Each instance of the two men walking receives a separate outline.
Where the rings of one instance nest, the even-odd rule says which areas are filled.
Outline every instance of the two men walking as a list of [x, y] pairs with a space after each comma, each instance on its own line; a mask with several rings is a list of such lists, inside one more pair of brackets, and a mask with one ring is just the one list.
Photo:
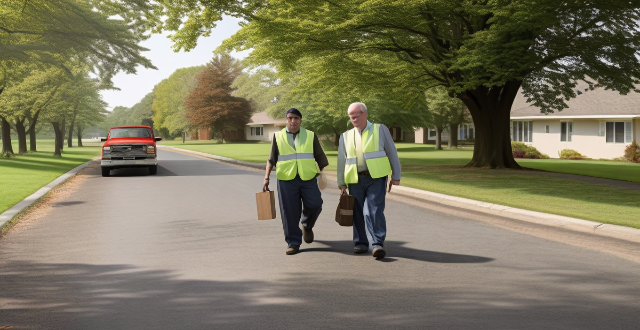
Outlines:
[[[390, 186], [399, 184], [401, 173], [397, 151], [387, 127], [381, 124], [373, 124], [367, 120], [367, 109], [364, 103], [352, 103], [347, 110], [354, 128], [343, 133], [340, 137], [338, 155], [337, 181], [342, 194], [348, 190], [355, 200], [353, 219], [353, 231], [354, 253], [366, 253], [369, 249], [368, 230], [372, 240], [372, 254], [377, 260], [385, 257], [384, 241], [386, 237], [386, 220], [384, 214], [387, 177], [391, 174]], [[288, 254], [298, 254], [302, 239], [308, 243], [313, 242], [313, 228], [322, 208], [322, 201], [316, 178], [328, 162], [316, 135], [312, 132], [301, 127], [302, 115], [297, 109], [292, 108], [286, 111], [287, 127], [274, 135], [271, 153], [267, 165], [264, 186], [268, 190], [270, 172], [277, 162], [276, 171], [280, 209]], [[298, 228], [298, 223], [302, 224], [302, 229]]]

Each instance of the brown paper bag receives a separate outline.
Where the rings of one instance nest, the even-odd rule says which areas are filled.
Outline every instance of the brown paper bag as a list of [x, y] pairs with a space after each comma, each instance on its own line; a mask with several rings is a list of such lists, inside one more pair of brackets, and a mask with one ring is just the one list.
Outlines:
[[276, 215], [275, 202], [274, 192], [272, 191], [269, 190], [265, 191], [256, 193], [256, 199], [258, 215], [258, 220], [268, 220], [275, 219]]
[[336, 213], [335, 221], [341, 226], [353, 226], [353, 211], [355, 203], [354, 197], [352, 195], [344, 194], [340, 196], [340, 200], [337, 208]]

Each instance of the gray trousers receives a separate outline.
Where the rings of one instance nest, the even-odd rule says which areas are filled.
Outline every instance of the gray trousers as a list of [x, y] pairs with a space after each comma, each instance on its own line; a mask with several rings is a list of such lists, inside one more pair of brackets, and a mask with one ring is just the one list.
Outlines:
[[291, 245], [300, 246], [302, 242], [302, 232], [299, 227], [299, 223], [308, 228], [313, 228], [317, 219], [321, 213], [323, 201], [321, 195], [317, 182], [317, 177], [307, 181], [303, 181], [297, 174], [294, 179], [287, 181], [278, 180], [277, 182], [280, 210], [286, 243]]

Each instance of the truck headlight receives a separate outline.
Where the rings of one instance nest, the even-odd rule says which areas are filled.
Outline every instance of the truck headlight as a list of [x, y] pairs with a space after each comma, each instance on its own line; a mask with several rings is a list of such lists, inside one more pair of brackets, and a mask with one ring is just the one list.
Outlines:
[[151, 145], [147, 146], [147, 154], [155, 154], [155, 146]]
[[106, 153], [110, 152], [110, 150], [111, 152], [110, 147], [106, 146], [108, 147], [103, 147], [103, 152]]

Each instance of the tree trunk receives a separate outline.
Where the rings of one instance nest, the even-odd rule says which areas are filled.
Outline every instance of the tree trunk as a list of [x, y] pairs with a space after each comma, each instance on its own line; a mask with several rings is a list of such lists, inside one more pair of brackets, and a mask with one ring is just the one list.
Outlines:
[[475, 90], [466, 92], [458, 97], [466, 104], [472, 116], [476, 132], [474, 151], [472, 161], [465, 166], [470, 167], [504, 168], [521, 169], [520, 165], [513, 158], [509, 128], [511, 107], [521, 85], [521, 81], [509, 81], [502, 86], [490, 88], [480, 87]]
[[62, 152], [64, 149], [64, 137], [66, 130], [66, 118], [63, 118], [62, 121], [60, 128], [61, 132], [60, 146], [60, 151]]
[[30, 149], [28, 149], [32, 152], [36, 152], [37, 151], [36, 140], [36, 126], [41, 110], [37, 110], [33, 117], [26, 116], [29, 121], [29, 127], [27, 131], [29, 135], [30, 143]]
[[442, 139], [442, 128], [440, 127], [436, 127], [436, 137], [435, 146], [435, 150], [442, 150], [441, 137]]
[[73, 133], [74, 127], [75, 118], [74, 119], [73, 118], [69, 127], [67, 142], [67, 146], [70, 148], [72, 148]]
[[16, 118], [15, 123], [15, 129], [18, 136], [18, 150], [19, 148], [18, 154], [26, 154], [27, 152], [26, 131], [24, 123], [25, 119], [25, 118], [19, 119], [21, 118]]
[[77, 137], [77, 146], [79, 147], [83, 147], [82, 140], [82, 133], [83, 129], [81, 125], [77, 125], [76, 131]]
[[55, 135], [55, 143], [54, 141], [55, 148], [53, 156], [61, 157], [62, 150], [64, 138], [64, 132], [61, 127], [60, 123], [56, 122], [52, 122], [52, 125], [54, 129]]
[[0, 116], [0, 124], [2, 139], [2, 151], [1, 156], [7, 158], [5, 157], [10, 157], [14, 156], [11, 140], [11, 129], [9, 123], [4, 117]]
[[452, 123], [449, 127], [449, 134], [448, 147], [449, 149], [456, 148], [457, 148], [458, 141], [457, 136], [458, 126], [460, 126], [456, 123]]

